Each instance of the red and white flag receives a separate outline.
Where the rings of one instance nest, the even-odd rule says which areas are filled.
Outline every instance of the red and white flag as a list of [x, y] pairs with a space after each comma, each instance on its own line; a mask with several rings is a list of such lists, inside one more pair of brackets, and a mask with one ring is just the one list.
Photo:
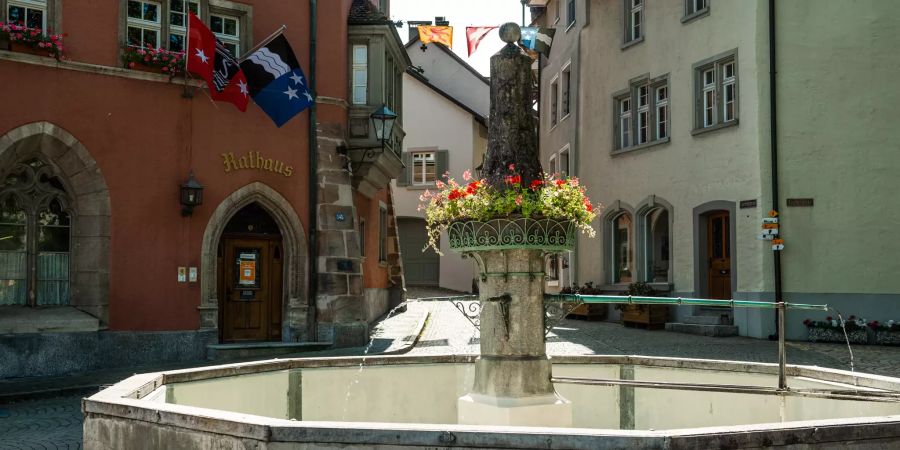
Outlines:
[[242, 112], [246, 110], [249, 99], [249, 92], [246, 79], [237, 61], [220, 42], [216, 40], [214, 34], [195, 14], [189, 13], [188, 43], [186, 59], [186, 70], [205, 79], [209, 88], [210, 96], [213, 100], [233, 103]]
[[483, 39], [489, 32], [498, 27], [496, 26], [480, 26], [476, 27], [466, 27], [466, 32], [468, 48], [468, 55], [471, 56], [476, 50], [478, 46]]

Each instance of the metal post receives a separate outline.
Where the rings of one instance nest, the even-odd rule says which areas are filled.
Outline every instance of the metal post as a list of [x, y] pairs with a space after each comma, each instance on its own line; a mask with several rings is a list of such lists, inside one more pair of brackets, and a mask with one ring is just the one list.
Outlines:
[[784, 322], [786, 306], [782, 300], [777, 306], [778, 326], [778, 362], [779, 366], [778, 385], [779, 390], [787, 390], [786, 375], [786, 352], [785, 343]]

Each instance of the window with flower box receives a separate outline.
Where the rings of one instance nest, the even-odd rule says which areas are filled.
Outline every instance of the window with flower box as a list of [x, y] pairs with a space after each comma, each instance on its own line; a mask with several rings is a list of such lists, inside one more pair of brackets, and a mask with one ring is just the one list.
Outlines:
[[165, 48], [174, 52], [183, 52], [188, 44], [186, 36], [189, 18], [189, 13], [193, 12], [205, 23], [219, 40], [236, 56], [252, 46], [252, 6], [227, 0], [120, 0], [124, 12], [122, 16], [124, 35], [121, 40], [125, 46], [145, 48], [151, 46], [155, 48]]
[[46, 0], [8, 0], [4, 9], [6, 12], [6, 21], [12, 23], [30, 28], [38, 28], [42, 30], [46, 30], [48, 25], [47, 21], [48, 13], [48, 6]]

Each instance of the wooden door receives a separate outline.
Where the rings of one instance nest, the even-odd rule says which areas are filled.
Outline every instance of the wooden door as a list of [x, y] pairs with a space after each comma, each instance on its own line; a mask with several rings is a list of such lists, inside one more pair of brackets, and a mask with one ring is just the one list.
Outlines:
[[440, 265], [439, 256], [431, 249], [423, 250], [428, 241], [425, 221], [421, 219], [411, 219], [403, 218], [398, 221], [400, 242], [404, 273], [407, 285], [426, 286], [438, 286], [440, 276]]
[[226, 238], [223, 242], [223, 282], [220, 286], [223, 290], [222, 338], [223, 342], [280, 340], [281, 328], [281, 267], [281, 240], [248, 238]]
[[717, 299], [731, 299], [731, 281], [730, 222], [729, 212], [725, 211], [719, 211], [708, 215], [707, 231], [708, 243], [707, 247], [708, 265], [708, 298]]

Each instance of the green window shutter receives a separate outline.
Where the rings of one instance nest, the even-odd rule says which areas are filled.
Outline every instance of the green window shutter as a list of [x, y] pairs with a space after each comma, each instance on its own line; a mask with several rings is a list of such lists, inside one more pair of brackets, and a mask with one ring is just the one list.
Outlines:
[[412, 164], [411, 158], [411, 154], [408, 152], [402, 152], [402, 161], [405, 167], [401, 172], [397, 180], [397, 186], [408, 186], [410, 183], [410, 176]]
[[449, 170], [449, 154], [448, 150], [438, 150], [436, 153], [436, 175], [437, 179], [443, 179], [444, 173]]

